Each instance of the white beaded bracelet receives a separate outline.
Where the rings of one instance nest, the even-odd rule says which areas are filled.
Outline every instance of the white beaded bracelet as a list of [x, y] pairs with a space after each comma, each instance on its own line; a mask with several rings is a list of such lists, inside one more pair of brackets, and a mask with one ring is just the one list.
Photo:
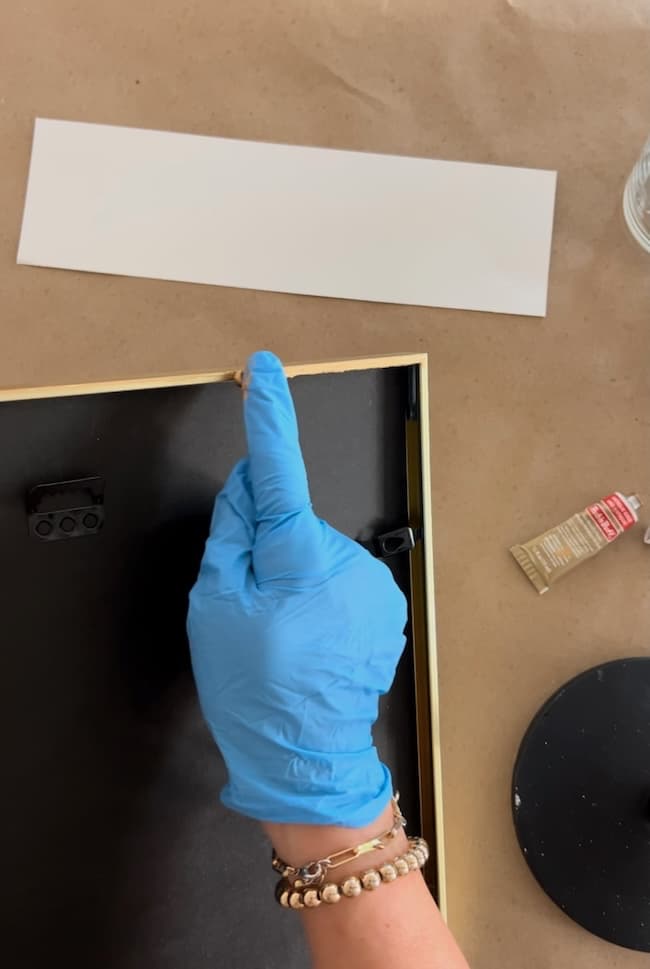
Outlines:
[[321, 903], [336, 904], [344, 897], [351, 898], [358, 897], [364, 891], [374, 891], [382, 885], [393, 881], [423, 867], [430, 856], [427, 842], [422, 838], [411, 836], [408, 840], [409, 848], [406, 852], [383, 864], [377, 869], [371, 868], [358, 875], [349, 876], [340, 884], [329, 882], [317, 886], [312, 883], [305, 884], [299, 879], [293, 882], [284, 877], [278, 882], [275, 893], [276, 899], [282, 907], [296, 910], [319, 907]]

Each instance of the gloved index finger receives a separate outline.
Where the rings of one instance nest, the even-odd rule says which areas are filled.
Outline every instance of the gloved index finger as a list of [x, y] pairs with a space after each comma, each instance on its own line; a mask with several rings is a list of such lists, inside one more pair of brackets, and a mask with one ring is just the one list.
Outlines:
[[308, 482], [299, 440], [298, 426], [293, 402], [281, 361], [267, 350], [255, 354], [250, 358], [245, 377], [244, 417], [248, 444], [250, 478], [258, 521], [294, 513], [305, 509], [309, 504]]

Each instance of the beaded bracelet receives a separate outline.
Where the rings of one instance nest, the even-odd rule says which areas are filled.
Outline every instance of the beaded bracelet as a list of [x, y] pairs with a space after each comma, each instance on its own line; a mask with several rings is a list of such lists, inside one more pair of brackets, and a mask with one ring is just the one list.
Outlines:
[[364, 891], [374, 891], [383, 884], [392, 882], [424, 866], [429, 856], [429, 846], [423, 838], [409, 837], [408, 842], [409, 848], [406, 852], [383, 864], [377, 869], [369, 869], [356, 876], [349, 876], [340, 884], [329, 882], [317, 886], [310, 883], [303, 883], [299, 878], [292, 883], [284, 876], [276, 885], [275, 898], [282, 907], [296, 910], [319, 907], [321, 903], [336, 904], [344, 897], [350, 898], [357, 897]]

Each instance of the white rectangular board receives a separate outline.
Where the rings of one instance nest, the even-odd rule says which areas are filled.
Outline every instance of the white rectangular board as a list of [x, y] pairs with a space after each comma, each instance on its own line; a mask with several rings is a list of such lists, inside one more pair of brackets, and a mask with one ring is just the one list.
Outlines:
[[556, 177], [556, 172], [246, 141], [105, 125], [36, 119], [18, 263], [67, 269], [320, 296], [545, 316]]

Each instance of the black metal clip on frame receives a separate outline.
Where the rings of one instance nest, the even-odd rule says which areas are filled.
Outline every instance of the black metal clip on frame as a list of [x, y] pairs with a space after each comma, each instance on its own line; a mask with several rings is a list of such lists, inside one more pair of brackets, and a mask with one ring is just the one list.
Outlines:
[[38, 485], [34, 487], [28, 492], [27, 501], [28, 524], [30, 536], [41, 541], [51, 542], [69, 538], [77, 538], [97, 534], [104, 525], [104, 479], [98, 475], [84, 478]]

